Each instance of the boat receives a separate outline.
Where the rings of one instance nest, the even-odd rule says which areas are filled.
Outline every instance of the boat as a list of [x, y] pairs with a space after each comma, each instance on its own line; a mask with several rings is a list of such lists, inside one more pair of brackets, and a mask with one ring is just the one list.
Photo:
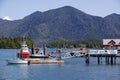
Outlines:
[[32, 58], [49, 58], [49, 56], [38, 54], [33, 54], [29, 57]]
[[20, 58], [15, 58], [7, 60], [8, 64], [28, 64], [28, 61]]
[[8, 64], [27, 64], [28, 62], [28, 61], [23, 59], [28, 58], [29, 58], [29, 50], [27, 46], [26, 41], [23, 41], [21, 45], [20, 51], [17, 55], [17, 57], [9, 60], [7, 60]]
[[71, 50], [66, 52], [63, 58], [67, 58], [78, 57], [84, 57], [87, 52], [85, 49], [81, 49], [79, 50]]
[[44, 51], [40, 48], [36, 47], [38, 48], [32, 48], [32, 55], [31, 53], [30, 58], [49, 58], [50, 55], [44, 53], [46, 52]]
[[78, 51], [80, 50], [76, 51], [78, 50], [70, 52], [70, 55], [76, 57], [82, 57], [86, 54], [82, 51]]
[[29, 58], [30, 55], [28, 45], [27, 47], [26, 41], [23, 41], [21, 45], [20, 52], [16, 55], [20, 58]]

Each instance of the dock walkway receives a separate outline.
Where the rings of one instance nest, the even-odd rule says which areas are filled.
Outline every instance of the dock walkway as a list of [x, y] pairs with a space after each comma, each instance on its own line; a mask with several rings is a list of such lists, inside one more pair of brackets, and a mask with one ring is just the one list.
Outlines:
[[37, 58], [26, 58], [25, 60], [29, 61], [29, 64], [61, 64], [65, 62], [62, 60], [44, 60]]

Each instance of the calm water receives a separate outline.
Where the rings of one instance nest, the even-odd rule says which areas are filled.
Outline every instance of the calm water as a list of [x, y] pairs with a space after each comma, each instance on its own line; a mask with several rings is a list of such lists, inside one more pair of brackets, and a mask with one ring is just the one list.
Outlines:
[[84, 58], [72, 58], [66, 59], [64, 64], [40, 64], [22, 65], [8, 65], [6, 61], [8, 59], [15, 57], [18, 50], [12, 49], [0, 49], [0, 80], [120, 80], [120, 60], [118, 59], [116, 60], [118, 60], [116, 65], [107, 65], [103, 63], [98, 65], [96, 59], [97, 58], [91, 59], [91, 64], [87, 65], [85, 63]]

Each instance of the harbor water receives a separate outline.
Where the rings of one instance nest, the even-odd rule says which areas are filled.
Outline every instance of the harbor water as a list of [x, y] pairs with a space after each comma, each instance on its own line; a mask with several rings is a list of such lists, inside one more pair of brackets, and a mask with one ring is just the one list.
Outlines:
[[0, 49], [0, 80], [120, 80], [120, 59], [117, 59], [117, 64], [112, 65], [110, 64], [105, 64], [103, 61], [103, 64], [97, 64], [97, 62], [95, 58], [91, 58], [90, 64], [85, 64], [85, 59], [84, 57], [80, 58], [66, 58], [64, 64], [29, 64], [31, 65], [23, 64], [13, 65], [7, 64], [6, 60], [9, 59], [16, 57], [16, 53], [20, 51], [19, 50], [13, 49]]

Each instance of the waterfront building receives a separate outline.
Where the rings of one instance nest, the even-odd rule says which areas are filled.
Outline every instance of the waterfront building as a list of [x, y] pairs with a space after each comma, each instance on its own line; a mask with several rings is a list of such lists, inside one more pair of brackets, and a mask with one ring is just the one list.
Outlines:
[[120, 48], [120, 39], [103, 39], [103, 48], [106, 49], [115, 49], [119, 50]]

